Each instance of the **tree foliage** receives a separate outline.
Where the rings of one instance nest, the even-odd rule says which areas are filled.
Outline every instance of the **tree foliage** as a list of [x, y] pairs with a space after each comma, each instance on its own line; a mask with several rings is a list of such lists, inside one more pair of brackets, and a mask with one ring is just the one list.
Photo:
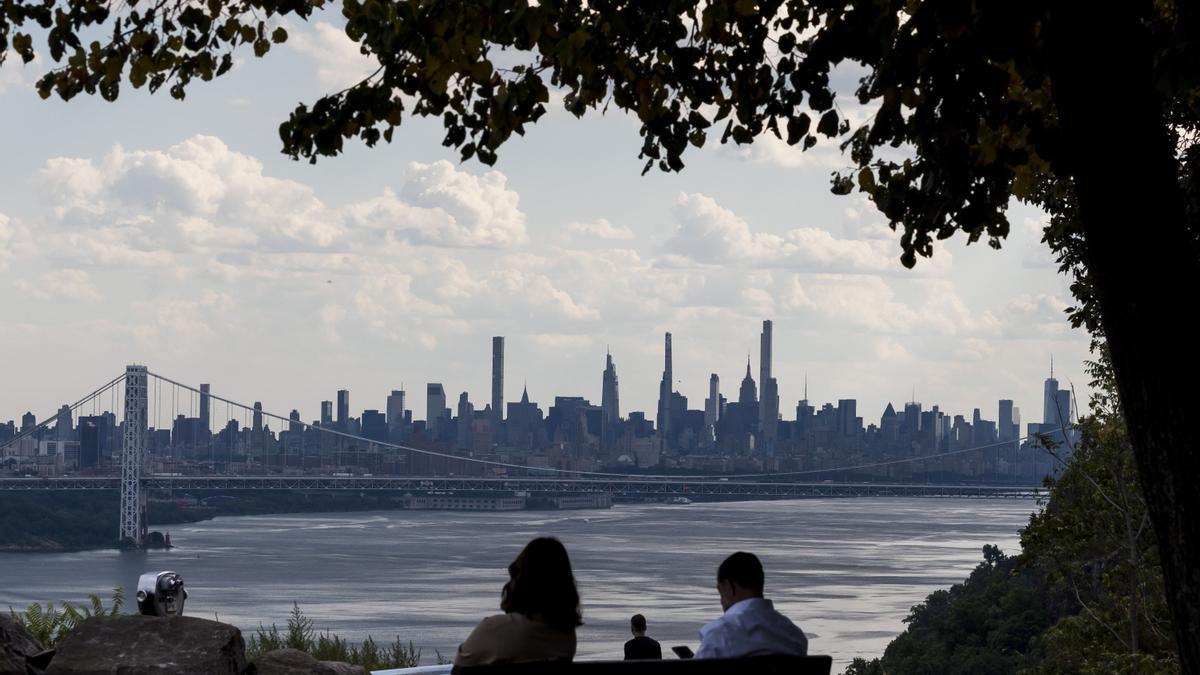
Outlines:
[[[846, 672], [855, 675], [902, 675], [908, 673], [1021, 673], [1047, 675], [1058, 673], [1176, 673], [1180, 667], [1169, 614], [1157, 546], [1149, 525], [1149, 516], [1137, 483], [1132, 448], [1111, 388], [1093, 398], [1091, 414], [1079, 422], [1082, 439], [1062, 473], [1046, 482], [1050, 494], [1043, 510], [1034, 514], [1021, 536], [1021, 553], [1008, 557], [992, 546], [984, 546], [984, 560], [965, 581], [948, 590], [937, 590], [909, 613], [907, 629], [888, 646], [882, 659], [858, 660]], [[1111, 386], [1111, 370], [1102, 354], [1090, 369], [1099, 387]]]
[[[933, 242], [960, 231], [998, 247], [1010, 228], [1004, 212], [1013, 197], [1043, 204], [1070, 200], [1060, 179], [1069, 173], [1052, 93], [1046, 35], [1051, 3], [1023, 0], [932, 1], [898, 0], [665, 0], [657, 3], [616, 0], [344, 0], [345, 34], [379, 65], [368, 78], [294, 109], [279, 130], [285, 154], [311, 160], [341, 153], [346, 139], [357, 138], [369, 145], [388, 140], [407, 114], [440, 118], [446, 129], [444, 144], [490, 165], [502, 145], [544, 115], [554, 88], [571, 114], [615, 107], [637, 116], [646, 168], [678, 171], [688, 147], [702, 147], [713, 133], [723, 142], [748, 143], [767, 133], [807, 150], [823, 138], [839, 138], [852, 168], [833, 177], [835, 192], [865, 191], [903, 236], [903, 263], [933, 253]], [[288, 37], [278, 18], [291, 15], [307, 20], [326, 0], [164, 0], [113, 4], [98, 0], [12, 0], [0, 9], [0, 59], [9, 44], [27, 62], [34, 57], [34, 35], [43, 38], [55, 67], [38, 81], [40, 95], [69, 99], [83, 92], [115, 100], [123, 82], [184, 98], [189, 85], [228, 73], [236, 47], [249, 47], [257, 57]], [[1184, 2], [1161, 0], [1136, 4], [1154, 53], [1160, 92], [1176, 144], [1190, 147], [1200, 129], [1200, 45], [1189, 37], [1198, 20]], [[844, 65], [861, 74], [854, 101], [871, 112], [867, 123], [852, 129], [836, 77]]]

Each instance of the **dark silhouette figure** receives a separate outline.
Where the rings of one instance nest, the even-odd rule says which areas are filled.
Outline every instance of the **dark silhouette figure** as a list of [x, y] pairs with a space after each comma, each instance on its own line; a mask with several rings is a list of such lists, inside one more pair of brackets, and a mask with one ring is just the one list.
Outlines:
[[807, 637], [795, 624], [774, 609], [772, 602], [764, 598], [765, 575], [760, 560], [752, 554], [739, 551], [729, 556], [719, 567], [717, 575], [717, 588], [724, 613], [722, 617], [707, 624], [700, 631], [701, 644], [695, 658], [734, 658], [773, 654], [803, 656], [807, 655]]
[[575, 628], [582, 624], [580, 602], [568, 555], [561, 542], [553, 538], [538, 538], [530, 541], [508, 568], [510, 578], [502, 590], [500, 607], [505, 613], [484, 618], [459, 647], [455, 660], [455, 667], [520, 662], [572, 660], [576, 650]]
[[636, 613], [631, 619], [631, 632], [635, 636], [624, 644], [624, 660], [635, 660], [662, 659], [661, 647], [659, 642], [646, 636], [647, 626], [645, 616]]

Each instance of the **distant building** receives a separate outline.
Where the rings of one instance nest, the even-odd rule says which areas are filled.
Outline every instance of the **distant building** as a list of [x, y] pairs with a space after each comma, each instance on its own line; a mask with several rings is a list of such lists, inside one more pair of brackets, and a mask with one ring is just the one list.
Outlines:
[[211, 434], [211, 413], [210, 384], [202, 383], [200, 387], [199, 414], [201, 441], [207, 443], [208, 439]]
[[458, 402], [457, 409], [455, 443], [455, 448], [470, 448], [472, 437], [472, 423], [474, 415], [474, 406], [469, 402], [468, 393], [464, 391], [460, 395]]
[[361, 433], [360, 435], [373, 441], [384, 442], [388, 442], [388, 428], [386, 416], [378, 410], [372, 409], [363, 411], [360, 423], [361, 425]]
[[673, 390], [672, 337], [671, 332], [666, 332], [664, 340], [664, 369], [660, 383], [657, 416], [657, 422], [660, 445], [662, 449], [670, 448], [671, 421], [670, 417], [671, 403], [671, 397]]
[[602, 376], [602, 397], [601, 408], [603, 409], [606, 422], [610, 424], [615, 423], [620, 417], [618, 378], [611, 352], [607, 352], [606, 357], [606, 366]]
[[499, 433], [504, 417], [503, 402], [505, 337], [495, 335], [492, 339], [492, 381], [490, 409], [492, 426], [494, 433]]
[[774, 455], [778, 431], [779, 406], [778, 385], [772, 374], [773, 342], [773, 321], [764, 319], [760, 339], [760, 376], [761, 396], [759, 406], [759, 429], [762, 451], [768, 455]]
[[336, 420], [337, 428], [344, 432], [349, 432], [351, 428], [349, 412], [349, 391], [344, 389], [337, 391], [337, 416]]
[[389, 436], [393, 439], [398, 440], [403, 437], [403, 430], [405, 423], [405, 404], [406, 392], [403, 390], [393, 390], [386, 400], [386, 420]]

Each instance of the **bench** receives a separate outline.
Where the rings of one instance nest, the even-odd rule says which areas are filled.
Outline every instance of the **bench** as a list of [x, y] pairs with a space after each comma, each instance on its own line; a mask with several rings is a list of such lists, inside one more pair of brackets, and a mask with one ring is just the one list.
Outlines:
[[832, 661], [831, 656], [792, 656], [770, 655], [733, 659], [679, 659], [632, 661], [590, 661], [508, 664], [456, 668], [453, 672], [457, 675], [722, 675], [737, 674], [758, 675], [831, 675]]

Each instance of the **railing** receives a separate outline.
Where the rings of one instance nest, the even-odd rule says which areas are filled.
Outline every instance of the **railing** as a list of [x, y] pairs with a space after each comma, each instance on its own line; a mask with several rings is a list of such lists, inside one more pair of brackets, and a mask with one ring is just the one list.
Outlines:
[[372, 671], [373, 675], [449, 675], [453, 667], [450, 663], [443, 665], [436, 665]]

